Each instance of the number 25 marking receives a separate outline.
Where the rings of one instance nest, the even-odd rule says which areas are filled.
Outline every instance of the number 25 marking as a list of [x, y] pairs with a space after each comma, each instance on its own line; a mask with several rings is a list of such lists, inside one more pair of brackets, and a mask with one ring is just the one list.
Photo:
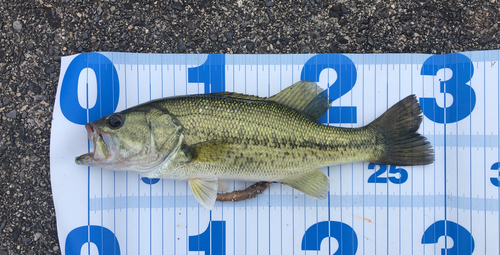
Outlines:
[[397, 167], [393, 165], [389, 166], [389, 173], [392, 174], [398, 174], [399, 172], [399, 177], [395, 176], [385, 177], [378, 177], [387, 171], [387, 165], [383, 165], [372, 163], [368, 164], [368, 169], [375, 169], [377, 165], [378, 167], [379, 165], [379, 170], [378, 170], [368, 178], [368, 183], [387, 183], [387, 180], [395, 184], [401, 184], [407, 181], [408, 177], [408, 173], [405, 169], [399, 168], [395, 168]]
[[337, 251], [332, 255], [351, 255], [356, 254], [358, 247], [358, 239], [356, 234], [354, 230], [348, 225], [344, 223], [340, 222], [333, 221], [329, 222], [327, 221], [323, 221], [315, 224], [308, 228], [303, 236], [301, 247], [302, 250], [307, 251], [320, 251], [321, 243], [325, 238], [332, 237], [338, 241], [339, 245]]

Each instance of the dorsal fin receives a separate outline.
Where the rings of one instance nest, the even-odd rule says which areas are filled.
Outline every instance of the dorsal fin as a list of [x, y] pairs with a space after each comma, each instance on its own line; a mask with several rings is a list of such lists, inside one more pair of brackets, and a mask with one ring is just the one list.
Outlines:
[[236, 92], [215, 92], [217, 93], [212, 93], [209, 95], [214, 95], [216, 96], [232, 98], [244, 100], [263, 101], [269, 99], [266, 97], [259, 97], [254, 95], [250, 95], [238, 93]]
[[330, 101], [326, 92], [314, 82], [306, 81], [299, 81], [275, 95], [267, 99], [268, 100], [276, 102], [298, 111], [308, 118], [313, 121], [318, 121], [330, 106]]
[[316, 83], [308, 81], [299, 81], [283, 90], [277, 94], [268, 98], [231, 92], [211, 93], [214, 95], [239, 99], [246, 100], [261, 101], [265, 100], [275, 102], [297, 111], [312, 121], [318, 121], [321, 117], [328, 109], [330, 106], [330, 101], [326, 92], [320, 87], [316, 85]]

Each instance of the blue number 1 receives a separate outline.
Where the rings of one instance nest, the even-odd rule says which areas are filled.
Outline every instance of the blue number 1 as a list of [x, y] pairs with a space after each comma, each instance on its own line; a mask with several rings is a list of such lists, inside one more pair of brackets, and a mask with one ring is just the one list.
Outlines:
[[208, 226], [206, 230], [201, 234], [194, 236], [189, 236], [189, 251], [204, 251], [205, 255], [226, 255], [225, 247], [226, 249], [226, 238], [225, 234], [226, 232], [225, 221], [211, 221]]
[[225, 91], [225, 55], [219, 54], [210, 54], [205, 62], [201, 66], [190, 68], [188, 70], [188, 82], [193, 83], [204, 83], [205, 94]]
[[451, 78], [445, 81], [440, 81], [440, 92], [449, 94], [453, 96], [453, 102], [448, 108], [443, 108], [437, 105], [435, 98], [421, 98], [420, 102], [424, 116], [437, 123], [451, 123], [459, 121], [469, 116], [475, 107], [476, 97], [474, 90], [466, 83], [470, 81], [474, 73], [474, 68], [470, 59], [464, 55], [457, 53], [444, 55], [435, 55], [428, 58], [423, 64], [421, 72], [422, 75], [436, 75], [440, 69], [448, 68], [452, 70], [453, 74]]

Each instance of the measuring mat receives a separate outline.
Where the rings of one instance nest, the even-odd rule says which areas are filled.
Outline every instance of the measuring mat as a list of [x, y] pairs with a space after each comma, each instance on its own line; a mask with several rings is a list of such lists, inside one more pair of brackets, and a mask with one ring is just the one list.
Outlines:
[[[500, 179], [499, 175], [500, 163], [500, 51], [480, 51], [439, 55], [417, 54], [317, 54], [261, 55], [90, 53], [63, 57], [53, 117], [50, 149], [51, 177], [60, 245], [63, 254], [196, 254], [215, 255], [236, 254], [443, 254], [456, 255], [500, 253]], [[368, 124], [397, 102], [411, 94], [416, 94], [423, 111], [423, 121], [418, 132], [426, 137], [434, 148], [435, 163], [425, 166], [405, 167], [364, 162], [337, 165], [319, 169], [330, 177], [330, 191], [326, 200], [316, 200], [286, 185], [274, 183], [262, 194], [253, 199], [239, 202], [216, 202], [213, 210], [207, 210], [196, 201], [186, 181], [147, 178], [135, 173], [75, 165], [75, 157], [94, 150], [83, 125], [105, 116], [151, 100], [166, 97], [227, 91], [269, 97], [300, 80], [310, 80], [327, 90], [333, 105], [319, 121], [324, 124], [349, 128], [361, 127]], [[240, 190], [254, 183], [234, 182], [229, 190]]]

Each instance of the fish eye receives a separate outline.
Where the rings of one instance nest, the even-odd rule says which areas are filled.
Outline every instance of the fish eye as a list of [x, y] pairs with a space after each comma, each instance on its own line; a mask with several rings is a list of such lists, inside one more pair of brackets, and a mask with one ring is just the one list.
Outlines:
[[108, 119], [108, 124], [112, 129], [116, 129], [120, 127], [124, 124], [124, 116], [120, 114], [112, 114]]

